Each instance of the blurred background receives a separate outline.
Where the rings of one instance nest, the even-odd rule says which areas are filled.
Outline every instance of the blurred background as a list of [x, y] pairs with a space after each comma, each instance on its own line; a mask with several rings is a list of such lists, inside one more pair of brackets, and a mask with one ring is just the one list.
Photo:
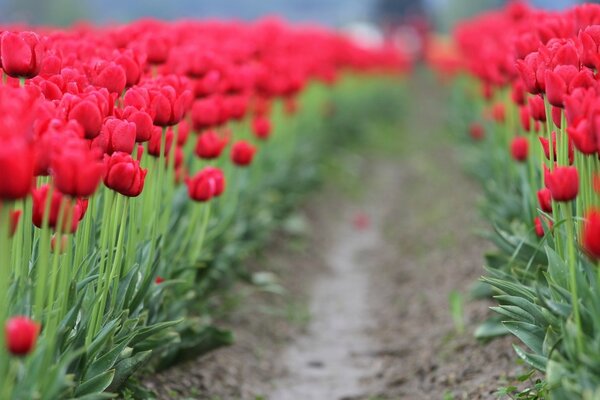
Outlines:
[[[467, 17], [484, 9], [502, 5], [505, 0], [254, 0], [49, 0], [0, 0], [0, 22], [24, 22], [33, 24], [66, 25], [82, 20], [98, 23], [125, 22], [142, 17], [155, 17], [163, 19], [216, 17], [231, 19], [251, 20], [266, 15], [276, 14], [292, 21], [309, 21], [336, 27], [343, 26], [358, 22], [393, 24], [406, 19], [412, 19], [416, 16], [426, 16], [442, 31], [451, 28], [456, 20]], [[582, 2], [573, 0], [531, 0], [531, 4], [540, 7], [555, 9], [561, 9]]]

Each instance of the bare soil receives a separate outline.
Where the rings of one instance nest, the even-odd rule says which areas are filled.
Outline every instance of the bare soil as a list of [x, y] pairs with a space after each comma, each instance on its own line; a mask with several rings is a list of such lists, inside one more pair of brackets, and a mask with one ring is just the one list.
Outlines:
[[496, 390], [524, 372], [512, 351], [510, 338], [503, 338], [483, 346], [473, 338], [472, 331], [488, 314], [489, 303], [467, 301], [464, 315], [466, 330], [462, 335], [457, 333], [450, 314], [449, 295], [456, 291], [467, 297], [468, 287], [482, 275], [483, 255], [488, 245], [474, 233], [483, 224], [477, 210], [478, 187], [467, 179], [452, 143], [439, 133], [443, 128], [443, 115], [435, 117], [421, 114], [427, 109], [433, 116], [443, 105], [422, 82], [409, 88], [415, 96], [404, 127], [397, 127], [396, 140], [401, 140], [402, 152], [391, 157], [369, 150], [348, 155], [352, 169], [359, 172], [351, 176], [361, 195], [352, 196], [334, 181], [301, 210], [309, 228], [303, 240], [279, 234], [263, 257], [248, 266], [255, 271], [269, 271], [279, 277], [279, 284], [287, 290], [283, 295], [265, 293], [250, 285], [241, 285], [237, 291], [240, 305], [222, 324], [236, 333], [236, 344], [179, 366], [147, 379], [147, 385], [157, 391], [160, 399], [283, 400], [494, 399]]

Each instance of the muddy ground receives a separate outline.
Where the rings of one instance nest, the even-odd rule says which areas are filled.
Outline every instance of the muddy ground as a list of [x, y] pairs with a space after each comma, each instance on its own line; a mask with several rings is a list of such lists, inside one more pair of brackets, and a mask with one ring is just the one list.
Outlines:
[[328, 185], [294, 217], [306, 221], [307, 230], [303, 238], [278, 235], [262, 258], [251, 263], [252, 270], [273, 272], [286, 292], [282, 295], [265, 293], [248, 285], [241, 285], [234, 295], [240, 305], [222, 324], [234, 330], [237, 339], [234, 345], [149, 378], [148, 385], [157, 391], [160, 399], [281, 400], [494, 399], [496, 390], [525, 371], [516, 362], [509, 337], [482, 346], [472, 336], [473, 329], [487, 316], [489, 303], [467, 301], [464, 314], [466, 332], [457, 334], [450, 314], [449, 295], [456, 290], [466, 298], [469, 286], [482, 274], [483, 253], [489, 246], [474, 233], [484, 224], [477, 211], [478, 187], [465, 176], [456, 147], [444, 133], [444, 116], [433, 111], [425, 117], [422, 110], [441, 110], [440, 101], [420, 82], [404, 125], [373, 133], [372, 143], [342, 157]]

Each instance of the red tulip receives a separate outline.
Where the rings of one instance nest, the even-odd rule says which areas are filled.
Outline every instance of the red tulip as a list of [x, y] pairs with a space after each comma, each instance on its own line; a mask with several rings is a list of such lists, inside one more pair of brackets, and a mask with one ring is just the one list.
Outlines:
[[5, 338], [7, 347], [10, 353], [17, 356], [23, 356], [31, 352], [35, 346], [41, 325], [26, 317], [22, 316], [16, 316], [7, 320], [5, 327]]
[[571, 166], [569, 167], [557, 167], [546, 175], [546, 187], [550, 190], [552, 197], [555, 201], [566, 202], [575, 199], [578, 193], [579, 185], [579, 177], [576, 167]]
[[204, 129], [214, 127], [218, 125], [220, 121], [220, 101], [215, 97], [213, 98], [205, 98], [194, 101], [191, 113], [192, 121], [194, 129], [198, 131]]
[[111, 154], [115, 152], [123, 152], [131, 154], [134, 148], [136, 140], [136, 127], [135, 123], [130, 122], [112, 117], [109, 117], [104, 121], [100, 135], [93, 139], [92, 146], [100, 148], [104, 153]]
[[126, 72], [122, 66], [114, 62], [101, 61], [96, 64], [90, 72], [90, 80], [92, 84], [98, 87], [106, 88], [111, 93], [116, 93], [120, 96], [126, 86], [127, 80]]
[[186, 179], [186, 183], [188, 187], [188, 194], [191, 199], [195, 201], [201, 202], [205, 202], [209, 200], [215, 195], [217, 187], [217, 183], [211, 172], [207, 173], [206, 170], [200, 170], [194, 177]]
[[0, 171], [2, 171], [2, 177], [0, 180], [0, 200], [14, 200], [26, 197], [30, 192], [32, 184], [34, 168], [34, 149], [24, 136], [10, 135], [2, 135], [0, 132]]
[[0, 57], [3, 69], [6, 74], [12, 77], [20, 77], [31, 78], [36, 76], [40, 71], [43, 59], [43, 46], [37, 34], [29, 31], [16, 33], [5, 31], [0, 37]]
[[581, 235], [581, 243], [584, 250], [593, 260], [600, 260], [600, 210], [596, 209], [592, 209], [586, 213]]
[[224, 173], [218, 168], [209, 166], [204, 168], [204, 172], [214, 180], [215, 184], [214, 193], [214, 197], [218, 197], [224, 192], [226, 184], [225, 179]]
[[57, 149], [51, 160], [51, 170], [55, 185], [59, 191], [72, 197], [89, 197], [94, 193], [104, 172], [104, 166], [98, 152], [89, 149], [84, 141], [78, 140], [70, 140]]
[[[63, 217], [61, 225], [61, 231], [68, 233], [73, 233], [77, 230], [78, 224], [85, 214], [88, 205], [87, 200], [78, 199], [75, 204], [64, 196], [57, 188], [52, 188], [52, 195], [50, 201], [48, 219], [48, 226], [56, 230], [59, 223], [59, 216], [61, 205], [63, 208]], [[33, 191], [32, 195], [33, 199], [33, 205], [32, 222], [37, 228], [42, 228], [43, 224], [44, 213], [49, 192], [51, 187], [48, 185], [43, 185]], [[70, 212], [72, 216], [71, 223], [68, 223], [67, 216]]]
[[256, 152], [256, 148], [249, 143], [241, 140], [233, 144], [230, 155], [231, 159], [233, 163], [239, 166], [246, 166], [250, 165]]
[[266, 140], [270, 136], [271, 130], [271, 125], [269, 120], [264, 116], [260, 115], [255, 117], [252, 124], [253, 132], [256, 137], [260, 139]]
[[[159, 127], [154, 127], [150, 140], [148, 143], [148, 154], [155, 157], [159, 157], [161, 150], [163, 130]], [[166, 130], [165, 136], [164, 140], [165, 146], [163, 153], [165, 157], [169, 155], [173, 142], [173, 134], [172, 130]]]
[[132, 158], [130, 154], [119, 152], [115, 152], [109, 157], [107, 156], [105, 160], [106, 166], [106, 171], [104, 177], [104, 182], [107, 187], [127, 197], [137, 197], [143, 190], [147, 170], [140, 167], [140, 161]]
[[472, 123], [469, 129], [469, 133], [472, 139], [478, 141], [483, 139], [485, 135], [484, 129], [482, 125], [479, 123]]
[[[534, 220], [534, 226], [536, 234], [538, 237], [542, 237], [545, 235], [544, 226], [540, 217], [535, 217]], [[547, 218], [544, 217], [543, 221], [545, 222], [549, 230], [551, 230], [553, 226], [553, 225], [552, 221]]]
[[545, 188], [541, 188], [537, 193], [538, 200], [540, 207], [544, 212], [551, 213], [552, 211], [552, 195], [549, 189]]
[[514, 159], [519, 162], [523, 162], [527, 160], [528, 154], [528, 149], [529, 143], [526, 137], [520, 136], [513, 138], [511, 145], [511, 154]]
[[198, 136], [195, 152], [197, 156], [203, 159], [214, 159], [219, 157], [222, 151], [227, 144], [227, 139], [220, 136], [213, 130], [209, 130], [202, 133]]

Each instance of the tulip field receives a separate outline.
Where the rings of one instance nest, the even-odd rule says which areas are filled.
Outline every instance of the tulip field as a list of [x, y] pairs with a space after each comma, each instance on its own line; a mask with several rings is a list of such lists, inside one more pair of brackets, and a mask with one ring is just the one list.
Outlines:
[[[280, 232], [322, 181], [355, 182], [364, 204], [345, 192], [319, 208], [327, 217], [317, 218], [309, 247], [333, 265], [333, 275], [320, 275], [307, 265], [305, 281], [292, 274], [301, 293], [310, 298], [310, 279], [317, 280], [316, 328], [308, 321], [299, 350], [277, 353], [256, 347], [251, 352], [293, 360], [273, 397], [253, 396], [251, 400], [311, 398], [377, 399], [418, 398], [443, 393], [444, 400], [482, 398], [600, 400], [600, 5], [584, 4], [560, 11], [542, 10], [515, 0], [500, 8], [460, 21], [448, 36], [418, 32], [419, 48], [401, 36], [370, 42], [329, 28], [268, 18], [251, 22], [143, 19], [120, 25], [77, 24], [67, 27], [4, 25], [0, 36], [0, 400], [180, 398], [160, 386], [168, 369], [234, 344], [236, 329], [222, 329], [223, 298], [239, 295], [243, 304], [255, 301], [235, 292], [254, 277], [246, 262], [290, 242]], [[487, 372], [477, 396], [466, 387], [471, 376], [509, 361], [521, 368], [519, 377]], [[476, 193], [451, 171], [455, 152], [463, 175], [475, 178], [484, 228], [471, 226]], [[469, 304], [485, 304], [485, 311], [474, 316], [463, 310], [462, 295], [469, 293]], [[465, 233], [476, 228], [489, 244], [485, 251]], [[357, 357], [372, 360], [366, 367], [359, 362], [341, 371]], [[465, 266], [476, 253], [476, 276]], [[304, 320], [296, 307], [290, 320]], [[470, 360], [456, 362], [463, 350]], [[377, 383], [365, 391], [363, 381]], [[271, 271], [257, 275], [271, 280]]]
[[344, 80], [405, 71], [409, 59], [396, 47], [365, 48], [332, 31], [310, 26], [292, 26], [274, 19], [251, 24], [185, 21], [172, 23], [144, 20], [126, 25], [105, 27], [78, 26], [67, 29], [4, 27], [0, 40], [2, 83], [0, 87], [0, 295], [0, 344], [0, 399], [109, 399], [130, 384], [129, 377], [142, 367], [171, 365], [183, 354], [199, 354], [232, 341], [229, 333], [212, 326], [210, 296], [237, 276], [236, 261], [260, 244], [278, 219], [313, 182], [319, 160], [334, 149], [341, 136], [328, 136], [323, 127], [328, 97]]
[[501, 10], [489, 12], [460, 23], [453, 33], [454, 44], [431, 56], [431, 65], [441, 74], [453, 80], [455, 111], [467, 123], [476, 156], [472, 161], [473, 172], [481, 181], [485, 195], [483, 213], [494, 227], [487, 235], [497, 247], [486, 256], [485, 284], [478, 287], [479, 296], [494, 296], [498, 305], [492, 308], [497, 314], [476, 330], [477, 337], [485, 339], [509, 333], [517, 337], [521, 343], [514, 346], [516, 353], [525, 363], [543, 374], [544, 380], [519, 398], [586, 399], [600, 398], [600, 243], [600, 163], [598, 154], [600, 142], [598, 77], [600, 33], [600, 6], [588, 4], [559, 12], [539, 10], [518, 2], [512, 2]]

